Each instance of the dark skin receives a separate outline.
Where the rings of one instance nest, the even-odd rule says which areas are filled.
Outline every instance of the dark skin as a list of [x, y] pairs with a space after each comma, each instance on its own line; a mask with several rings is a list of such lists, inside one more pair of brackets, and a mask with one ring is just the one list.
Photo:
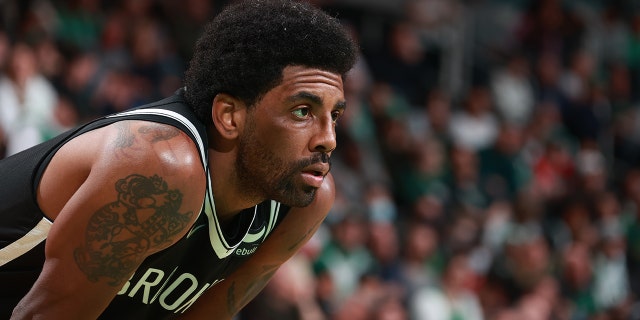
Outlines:
[[[32, 289], [14, 310], [13, 318], [80, 319], [96, 318], [106, 307], [130, 276], [146, 257], [173, 244], [189, 230], [201, 208], [206, 182], [196, 146], [185, 134], [170, 126], [142, 121], [124, 121], [85, 134], [70, 141], [55, 155], [45, 172], [38, 189], [38, 202], [45, 214], [54, 221], [45, 248], [46, 260], [43, 271]], [[314, 233], [332, 206], [335, 191], [328, 163], [320, 161], [336, 147], [335, 122], [345, 108], [342, 79], [339, 74], [292, 65], [283, 70], [283, 81], [250, 107], [228, 94], [218, 94], [212, 103], [212, 115], [215, 125], [209, 128], [209, 163], [218, 216], [221, 221], [228, 221], [242, 210], [270, 198], [294, 206], [280, 225], [241, 268], [206, 292], [185, 314], [185, 318], [198, 319], [215, 314], [217, 319], [230, 319], [263, 288], [281, 264], [291, 257]]]

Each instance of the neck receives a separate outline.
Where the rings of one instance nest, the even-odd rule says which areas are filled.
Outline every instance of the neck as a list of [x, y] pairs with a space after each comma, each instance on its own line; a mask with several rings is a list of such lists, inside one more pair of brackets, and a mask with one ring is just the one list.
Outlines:
[[240, 183], [236, 173], [235, 164], [235, 151], [222, 152], [213, 148], [208, 150], [209, 158], [209, 163], [215, 207], [218, 218], [221, 222], [229, 221], [241, 211], [247, 208], [253, 207], [264, 200], [249, 195]]

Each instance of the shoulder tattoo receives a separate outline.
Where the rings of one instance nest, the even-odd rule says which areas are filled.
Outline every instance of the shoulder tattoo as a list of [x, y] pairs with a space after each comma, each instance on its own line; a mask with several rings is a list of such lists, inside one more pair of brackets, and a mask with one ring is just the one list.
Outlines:
[[177, 136], [179, 133], [179, 129], [168, 125], [150, 124], [151, 125], [146, 125], [139, 128], [138, 132], [146, 136], [153, 143], [161, 141], [165, 141]]
[[143, 141], [147, 141], [153, 144], [162, 141], [167, 141], [179, 135], [181, 131], [177, 128], [172, 126], [155, 123], [150, 123], [139, 127], [136, 132], [132, 131], [130, 121], [123, 121], [116, 124], [117, 130], [117, 136], [114, 142], [116, 149], [120, 152], [124, 152], [124, 149], [130, 149], [135, 150], [139, 138]]
[[179, 213], [178, 210], [182, 202], [182, 194], [178, 189], [170, 190], [164, 180], [156, 175], [149, 177], [134, 174], [118, 181], [115, 186], [118, 193], [118, 199], [102, 207], [90, 217], [85, 234], [85, 240], [82, 246], [75, 249], [74, 254], [75, 261], [79, 267], [87, 276], [90, 281], [96, 282], [102, 279], [107, 279], [109, 285], [116, 286], [120, 285], [127, 279], [137, 266], [146, 256], [148, 251], [173, 241], [176, 235], [186, 229], [194, 212]]
[[130, 130], [130, 124], [126, 121], [121, 122], [117, 123], [118, 134], [115, 143], [116, 148], [122, 149], [130, 147], [134, 144], [135, 140], [135, 135], [132, 134]]

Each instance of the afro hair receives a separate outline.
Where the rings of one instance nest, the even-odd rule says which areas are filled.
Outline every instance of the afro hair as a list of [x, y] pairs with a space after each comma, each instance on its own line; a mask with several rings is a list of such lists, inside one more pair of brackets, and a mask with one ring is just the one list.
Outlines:
[[203, 123], [212, 124], [210, 115], [213, 98], [219, 93], [226, 93], [235, 96], [250, 106], [257, 102], [264, 94], [279, 84], [282, 79], [282, 72], [285, 67], [295, 65], [321, 69], [345, 76], [357, 59], [357, 47], [338, 20], [311, 5], [288, 0], [250, 0], [235, 3], [226, 8], [210, 22], [197, 42], [189, 67], [185, 74], [185, 99]]

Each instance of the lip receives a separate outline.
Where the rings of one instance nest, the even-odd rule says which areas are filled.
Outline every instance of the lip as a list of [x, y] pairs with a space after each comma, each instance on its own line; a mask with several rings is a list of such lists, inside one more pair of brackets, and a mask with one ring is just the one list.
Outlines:
[[325, 177], [329, 171], [329, 165], [327, 164], [318, 163], [307, 167], [302, 170], [302, 177], [305, 183], [313, 187], [318, 188], [322, 185]]

